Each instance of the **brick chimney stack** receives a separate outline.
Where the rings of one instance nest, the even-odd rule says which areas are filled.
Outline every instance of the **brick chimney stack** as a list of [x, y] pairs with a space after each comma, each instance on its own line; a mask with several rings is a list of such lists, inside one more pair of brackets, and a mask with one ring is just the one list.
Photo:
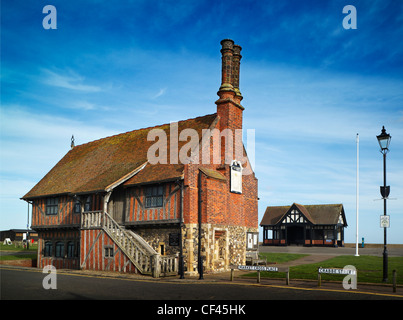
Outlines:
[[222, 57], [222, 79], [221, 86], [219, 90], [222, 91], [233, 91], [232, 78], [233, 65], [232, 64], [234, 49], [233, 51], [234, 41], [229, 39], [225, 39], [221, 41], [222, 49], [221, 48]]
[[234, 45], [233, 48], [233, 63], [232, 80], [232, 84], [234, 88], [234, 90], [236, 94], [237, 102], [240, 103], [240, 102], [243, 98], [239, 89], [240, 68], [240, 61], [242, 57], [240, 53], [242, 49], [240, 45]]
[[225, 39], [221, 41], [222, 49], [221, 48], [222, 57], [222, 78], [221, 85], [217, 94], [220, 98], [216, 101], [217, 107], [217, 113], [220, 118], [220, 130], [229, 129], [233, 130], [238, 129], [242, 129], [242, 115], [244, 108], [240, 103], [242, 99], [242, 96], [239, 89], [239, 78], [241, 54], [240, 53], [242, 48], [238, 45], [235, 45], [233, 40]]

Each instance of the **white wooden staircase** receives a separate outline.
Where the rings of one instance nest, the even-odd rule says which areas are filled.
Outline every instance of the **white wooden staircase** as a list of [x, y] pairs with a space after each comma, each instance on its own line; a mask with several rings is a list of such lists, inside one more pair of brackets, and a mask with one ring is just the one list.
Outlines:
[[136, 233], [121, 226], [106, 212], [102, 211], [90, 211], [82, 213], [81, 228], [86, 229], [101, 229], [107, 233], [108, 235], [142, 274], [151, 275], [155, 277], [177, 274], [178, 270], [178, 259], [177, 255], [166, 256], [162, 256], [158, 253], [140, 236]]

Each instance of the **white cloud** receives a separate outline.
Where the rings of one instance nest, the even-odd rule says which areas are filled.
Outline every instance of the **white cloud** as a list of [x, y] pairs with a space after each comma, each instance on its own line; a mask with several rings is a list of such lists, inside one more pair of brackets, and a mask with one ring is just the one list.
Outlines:
[[108, 130], [89, 123], [71, 120], [63, 117], [32, 113], [24, 110], [21, 106], [14, 105], [12, 106], [8, 105], [2, 110], [1, 119], [1, 147], [2, 151], [1, 156], [2, 165], [1, 172], [9, 174], [26, 175], [40, 179], [70, 148], [70, 138], [74, 134], [76, 141], [76, 145], [84, 143], [117, 133], [116, 131]]
[[163, 88], [161, 89], [160, 89], [158, 93], [153, 96], [153, 99], [155, 99], [165, 94], [167, 90], [167, 88]]
[[76, 91], [89, 92], [97, 92], [101, 91], [101, 88], [97, 86], [84, 84], [85, 78], [70, 70], [68, 71], [58, 71], [57, 73], [48, 69], [43, 69], [43, 78], [44, 76], [43, 83], [48, 85]]
[[77, 145], [115, 134], [119, 132], [105, 129], [94, 124], [71, 120], [60, 116], [54, 116], [29, 112], [19, 105], [2, 105], [0, 124], [1, 131], [0, 142], [1, 151], [0, 156], [0, 229], [17, 228], [25, 227], [27, 205], [19, 199], [36, 184], [70, 149], [71, 135], [74, 134]]

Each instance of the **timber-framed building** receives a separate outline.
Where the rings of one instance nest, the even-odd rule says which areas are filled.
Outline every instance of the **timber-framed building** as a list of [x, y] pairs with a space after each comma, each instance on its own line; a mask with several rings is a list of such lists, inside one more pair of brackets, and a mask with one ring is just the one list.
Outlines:
[[[199, 259], [205, 272], [215, 272], [227, 270], [231, 264], [245, 264], [247, 250], [256, 250], [258, 227], [258, 190], [257, 181], [241, 142], [242, 159], [237, 159], [235, 153], [216, 152], [213, 147], [218, 145], [223, 146], [225, 138], [220, 135], [225, 131], [236, 142], [235, 131], [241, 129], [244, 108], [241, 104], [242, 96], [239, 89], [240, 47], [231, 40], [222, 40], [222, 79], [216, 103], [216, 113], [177, 122], [173, 131], [171, 123], [119, 134], [76, 146], [72, 144], [72, 148], [22, 199], [32, 204], [32, 228], [38, 232], [38, 268], [51, 264], [58, 268], [98, 270], [109, 270], [155, 275], [176, 274], [183, 260], [183, 272], [190, 274], [197, 272]], [[154, 129], [164, 133], [168, 144], [165, 153], [168, 162], [152, 163], [148, 156], [157, 141], [149, 138]], [[176, 136], [187, 129], [192, 129], [199, 139], [189, 142]], [[178, 161], [176, 153], [184, 147], [188, 148], [185, 161]], [[207, 149], [210, 162], [195, 161], [204, 157]], [[242, 170], [250, 174], [236, 175]], [[171, 141], [178, 142], [174, 148]], [[171, 161], [173, 155], [176, 161]]]
[[263, 229], [263, 245], [268, 246], [305, 245], [303, 246], [344, 246], [344, 228], [348, 226], [343, 205], [339, 204], [311, 205], [303, 205], [294, 203], [290, 206], [268, 206], [262, 219], [260, 225]]

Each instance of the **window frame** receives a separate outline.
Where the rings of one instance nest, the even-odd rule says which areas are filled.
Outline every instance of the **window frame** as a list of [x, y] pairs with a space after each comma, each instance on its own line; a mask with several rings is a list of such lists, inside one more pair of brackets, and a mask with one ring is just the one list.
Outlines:
[[145, 197], [145, 208], [158, 208], [163, 207], [164, 193], [164, 186], [162, 185], [149, 185], [151, 186], [146, 186], [144, 191]]
[[76, 199], [75, 204], [74, 202], [73, 213], [76, 214], [80, 214], [81, 212], [81, 204], [80, 200]]
[[84, 212], [87, 212], [92, 211], [92, 195], [91, 195], [89, 196], [88, 196], [84, 205]]
[[59, 199], [58, 197], [52, 197], [50, 198], [46, 198], [45, 205], [45, 214], [48, 215], [58, 215]]
[[64, 258], [64, 256], [65, 246], [63, 241], [56, 241], [55, 246], [55, 258]]
[[66, 249], [67, 258], [74, 258], [76, 257], [75, 250], [76, 245], [74, 241], [68, 241], [66, 246], [67, 250]]
[[104, 246], [103, 250], [104, 258], [109, 259], [115, 258], [114, 257], [114, 249], [112, 245], [104, 245]]
[[53, 242], [51, 241], [45, 241], [44, 245], [43, 256], [46, 257], [52, 257], [53, 251]]

